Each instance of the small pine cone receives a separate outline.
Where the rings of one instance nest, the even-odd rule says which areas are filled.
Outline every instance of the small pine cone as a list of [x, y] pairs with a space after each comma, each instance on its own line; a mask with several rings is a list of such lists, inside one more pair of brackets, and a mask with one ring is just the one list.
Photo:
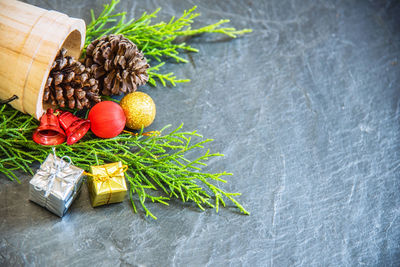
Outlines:
[[94, 41], [87, 47], [86, 53], [86, 57], [84, 61], [86, 67], [90, 68], [95, 78], [99, 80], [101, 87], [101, 93], [105, 95], [118, 95], [122, 93], [126, 93], [136, 91], [137, 87], [145, 84], [148, 80], [147, 70], [149, 66], [142, 52], [138, 50], [137, 46], [128, 39], [120, 35], [108, 35]]
[[70, 56], [66, 56], [67, 50], [62, 48], [54, 61], [44, 89], [43, 102], [62, 107], [66, 107], [67, 106], [72, 109], [82, 109], [85, 107], [89, 108], [95, 104], [101, 101], [99, 94], [98, 81], [92, 77], [93, 75], [91, 72], [90, 68], [85, 68], [85, 66]]

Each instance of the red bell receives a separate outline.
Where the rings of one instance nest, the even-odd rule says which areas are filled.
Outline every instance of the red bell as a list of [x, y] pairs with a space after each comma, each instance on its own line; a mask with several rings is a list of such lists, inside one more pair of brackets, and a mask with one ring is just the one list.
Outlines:
[[34, 131], [33, 136], [33, 140], [37, 143], [43, 145], [56, 145], [61, 144], [65, 142], [66, 136], [65, 132], [61, 128], [57, 116], [53, 112], [53, 111], [50, 107], [46, 113], [41, 117], [40, 122], [40, 126]]
[[71, 113], [69, 112], [62, 112], [58, 119], [60, 123], [62, 128], [66, 131], [67, 139], [67, 145], [71, 145], [75, 143], [81, 139], [88, 131], [90, 128], [90, 121], [87, 119], [85, 120], [77, 117]]

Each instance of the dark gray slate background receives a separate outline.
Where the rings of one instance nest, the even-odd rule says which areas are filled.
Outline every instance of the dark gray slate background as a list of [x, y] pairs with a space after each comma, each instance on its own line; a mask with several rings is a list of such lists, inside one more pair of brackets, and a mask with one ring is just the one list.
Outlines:
[[[21, 185], [0, 176], [0, 265], [57, 266], [400, 266], [400, 129], [399, 124], [400, 102], [400, 1], [301, 1], [279, 0], [201, 1], [181, 0], [122, 1], [118, 9], [128, 12], [130, 18], [163, 7], [159, 18], [166, 20], [197, 4], [202, 16], [197, 19], [196, 27], [226, 18], [237, 28], [252, 28], [254, 32], [234, 41], [215, 35], [205, 35], [189, 39], [190, 44], [199, 49], [199, 53], [190, 55], [194, 62], [187, 64], [167, 64], [164, 70], [175, 72], [178, 77], [192, 79], [190, 83], [171, 88], [140, 88], [154, 97], [157, 107], [157, 117], [150, 129], [159, 129], [168, 123], [177, 126], [183, 121], [187, 130], [198, 130], [207, 137], [216, 139], [209, 147], [227, 156], [211, 161], [207, 171], [216, 172], [226, 170], [234, 173], [227, 185], [220, 185], [226, 190], [244, 193], [238, 198], [251, 213], [250, 217], [241, 215], [231, 206], [217, 213], [212, 210], [202, 211], [174, 200], [169, 207], [158, 204], [147, 204], [158, 217], [157, 221], [144, 217], [143, 213], [134, 214], [127, 197], [123, 203], [94, 209], [90, 206], [86, 187], [62, 220], [28, 200], [28, 183], [31, 176], [21, 175]], [[90, 7], [98, 14], [106, 1], [75, 1], [28, 0], [35, 5], [64, 12], [71, 16], [88, 19]]]

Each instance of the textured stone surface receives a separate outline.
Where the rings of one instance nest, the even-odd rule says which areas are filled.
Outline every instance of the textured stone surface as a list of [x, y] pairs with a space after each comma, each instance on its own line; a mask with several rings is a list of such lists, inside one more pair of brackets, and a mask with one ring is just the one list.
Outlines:
[[[207, 171], [229, 170], [234, 173], [225, 189], [244, 193], [239, 199], [250, 212], [250, 216], [239, 215], [233, 208], [222, 209], [218, 215], [212, 210], [203, 212], [175, 201], [168, 207], [157, 204], [148, 204], [159, 219], [155, 221], [133, 213], [128, 198], [124, 203], [91, 209], [86, 188], [62, 220], [40, 207], [28, 201], [28, 182], [31, 177], [23, 175], [21, 186], [0, 176], [0, 265], [61, 266], [235, 266], [400, 266], [400, 129], [399, 124], [400, 102], [400, 6], [398, 1], [296, 1], [280, 0], [202, 1], [123, 1], [118, 8], [128, 11], [130, 17], [163, 6], [160, 16], [164, 20], [196, 4], [201, 14], [197, 26], [227, 17], [236, 28], [249, 27], [255, 31], [241, 39], [229, 40], [221, 36], [207, 35], [193, 38], [188, 42], [199, 49], [199, 54], [190, 54], [192, 64], [167, 64], [168, 70], [193, 81], [173, 88], [141, 88], [153, 97], [157, 106], [157, 117], [151, 128], [156, 130], [167, 124], [179, 125], [183, 121], [186, 129], [197, 129], [206, 136], [215, 139], [211, 150], [223, 152], [227, 157], [212, 161]], [[100, 13], [103, 1], [71, 1], [29, 0], [29, 2], [45, 8], [58, 10], [76, 17], [88, 18], [90, 7]]]

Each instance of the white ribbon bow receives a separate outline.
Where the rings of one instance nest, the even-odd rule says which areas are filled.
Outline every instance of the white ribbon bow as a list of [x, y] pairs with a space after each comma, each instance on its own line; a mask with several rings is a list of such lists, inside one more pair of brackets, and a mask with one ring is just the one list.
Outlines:
[[[53, 187], [54, 181], [62, 172], [69, 168], [72, 162], [71, 158], [67, 156], [63, 156], [60, 160], [57, 160], [55, 149], [55, 147], [52, 148], [54, 157], [53, 165], [47, 172], [51, 174], [50, 175], [48, 179], [47, 189], [46, 189], [44, 197], [46, 198], [50, 195], [52, 187]], [[61, 187], [63, 182], [70, 184], [74, 182], [70, 180], [66, 177], [58, 177], [61, 181]], [[37, 186], [34, 186], [35, 190], [39, 191], [43, 191], [43, 189]], [[68, 160], [68, 162], [64, 161], [64, 159]]]

